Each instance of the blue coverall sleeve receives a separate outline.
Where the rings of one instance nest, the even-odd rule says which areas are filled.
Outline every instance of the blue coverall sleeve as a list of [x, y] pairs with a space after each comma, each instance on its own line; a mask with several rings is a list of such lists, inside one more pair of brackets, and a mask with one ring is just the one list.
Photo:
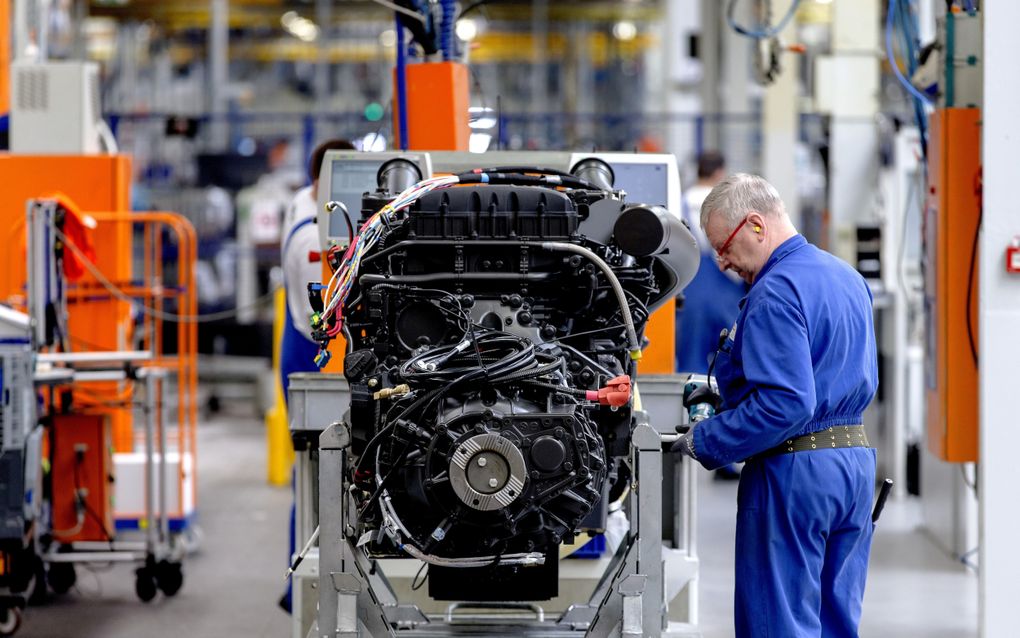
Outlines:
[[741, 364], [749, 389], [745, 398], [735, 407], [697, 425], [694, 429], [694, 449], [698, 460], [709, 470], [744, 459], [773, 447], [797, 433], [814, 415], [816, 400], [812, 358], [807, 327], [802, 313], [789, 303], [768, 301], [760, 303], [749, 309], [742, 327]]

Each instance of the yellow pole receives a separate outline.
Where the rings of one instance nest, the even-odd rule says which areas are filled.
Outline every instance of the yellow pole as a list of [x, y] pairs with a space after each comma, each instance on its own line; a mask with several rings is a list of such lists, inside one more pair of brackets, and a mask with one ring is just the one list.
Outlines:
[[291, 470], [294, 460], [294, 452], [289, 430], [286, 406], [280, 376], [280, 354], [286, 305], [285, 289], [281, 288], [276, 291], [274, 298], [273, 350], [272, 360], [274, 395], [274, 406], [266, 413], [267, 461], [267, 478], [270, 485], [285, 486], [290, 484]]

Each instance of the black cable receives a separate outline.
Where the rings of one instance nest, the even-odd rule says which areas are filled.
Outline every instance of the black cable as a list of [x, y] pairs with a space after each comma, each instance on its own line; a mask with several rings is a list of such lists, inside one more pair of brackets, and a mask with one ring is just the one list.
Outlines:
[[622, 324], [611, 325], [606, 327], [580, 332], [573, 332], [559, 338], [562, 339], [566, 339], [593, 334], [615, 329], [622, 330], [626, 328], [626, 324]]
[[385, 489], [398, 470], [403, 468], [402, 464], [409, 454], [408, 449], [411, 443], [407, 443], [395, 460], [386, 475], [384, 476], [368, 499], [358, 511], [358, 519], [362, 518], [364, 514], [376, 501]]
[[[412, 591], [417, 591], [424, 585], [428, 578], [428, 563], [423, 561], [417, 572], [412, 580], [411, 587]], [[418, 579], [421, 575], [423, 570], [425, 570], [425, 574], [419, 583]]]
[[583, 398], [587, 396], [587, 391], [582, 389], [572, 388], [539, 381], [530, 380], [525, 382], [525, 385], [541, 388], [567, 395], [581, 397]]
[[113, 549], [113, 539], [107, 530], [105, 524], [102, 520], [89, 504], [86, 497], [81, 495], [82, 489], [80, 475], [80, 467], [83, 460], [83, 453], [75, 452], [75, 460], [73, 473], [75, 486], [75, 499], [80, 502], [84, 509], [87, 516], [91, 516], [99, 526], [103, 534], [110, 546], [111, 552]]
[[476, 0], [469, 4], [456, 15], [455, 22], [460, 19], [472, 11], [492, 2], [494, 0]]
[[712, 361], [711, 359], [706, 376], [710, 384], [716, 361], [722, 349], [722, 348], [729, 336], [729, 330], [725, 329], [721, 331], [716, 351], [712, 357]]
[[971, 314], [971, 310], [973, 295], [973, 285], [980, 232], [983, 218], [983, 199], [980, 181], [976, 188], [976, 194], [978, 198], [978, 218], [974, 233], [969, 264], [965, 310], [968, 341], [975, 367], [979, 365], [979, 357]]

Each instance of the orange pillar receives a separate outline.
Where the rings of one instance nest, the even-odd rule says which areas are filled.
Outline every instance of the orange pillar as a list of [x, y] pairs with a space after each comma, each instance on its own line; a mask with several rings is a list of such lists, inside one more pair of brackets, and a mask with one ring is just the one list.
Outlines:
[[645, 328], [644, 335], [649, 341], [648, 347], [643, 350], [642, 357], [638, 362], [638, 369], [641, 374], [675, 374], [675, 300], [671, 300], [651, 314]]
[[[406, 66], [407, 100], [408, 149], [419, 150], [469, 150], [469, 75], [467, 66], [455, 62], [412, 63]], [[394, 108], [395, 147], [400, 148], [399, 131], [399, 108]], [[396, 95], [396, 71], [394, 71], [394, 95]]]

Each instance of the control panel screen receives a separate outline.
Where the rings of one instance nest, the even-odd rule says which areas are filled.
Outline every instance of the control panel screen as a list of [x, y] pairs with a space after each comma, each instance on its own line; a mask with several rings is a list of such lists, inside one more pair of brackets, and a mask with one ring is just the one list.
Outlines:
[[640, 163], [610, 163], [615, 175], [614, 188], [623, 190], [627, 193], [626, 202], [668, 206], [668, 169], [666, 164]]

